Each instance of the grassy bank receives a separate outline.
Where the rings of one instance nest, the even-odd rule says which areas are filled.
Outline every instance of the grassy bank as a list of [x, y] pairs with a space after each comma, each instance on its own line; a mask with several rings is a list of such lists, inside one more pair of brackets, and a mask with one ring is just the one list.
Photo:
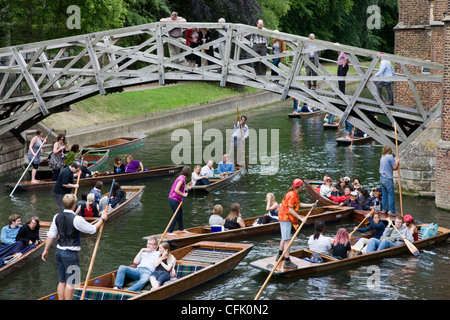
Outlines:
[[95, 124], [99, 124], [111, 121], [129, 118], [137, 117], [141, 115], [163, 111], [196, 104], [204, 104], [216, 100], [222, 99], [244, 93], [257, 91], [257, 89], [245, 87], [243, 91], [238, 91], [231, 87], [221, 88], [218, 83], [196, 82], [191, 83], [181, 84], [161, 87], [157, 85], [142, 87], [119, 93], [108, 94], [104, 96], [98, 95], [71, 105], [71, 111], [52, 115], [43, 121], [45, 125], [50, 127], [54, 125], [56, 129], [63, 130], [67, 130]]

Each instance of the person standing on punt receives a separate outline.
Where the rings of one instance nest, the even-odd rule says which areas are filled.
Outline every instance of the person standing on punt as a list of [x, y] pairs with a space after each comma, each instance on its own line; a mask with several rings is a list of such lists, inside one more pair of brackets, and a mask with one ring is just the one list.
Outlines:
[[[277, 257], [277, 261], [279, 260], [282, 254], [287, 247], [290, 241], [291, 237], [291, 230], [293, 225], [298, 225], [298, 220], [303, 218], [298, 214], [299, 207], [310, 207], [313, 205], [302, 204], [300, 203], [299, 194], [303, 187], [303, 181], [300, 179], [295, 179], [292, 185], [284, 197], [281, 204], [278, 215], [279, 220], [280, 224], [281, 236], [281, 240], [279, 250]], [[284, 257], [285, 261], [283, 265], [284, 268], [297, 268], [297, 265], [290, 261], [290, 250], [287, 250]]]
[[169, 227], [168, 232], [169, 235], [174, 235], [173, 231], [176, 223], [178, 223], [179, 230], [187, 233], [188, 231], [184, 230], [183, 219], [182, 206], [181, 204], [184, 198], [187, 197], [190, 186], [186, 187], [186, 178], [190, 177], [191, 173], [191, 168], [188, 166], [184, 166], [182, 169], [180, 174], [173, 184], [170, 191], [168, 200], [174, 214], [178, 210], [176, 215]]
[[59, 237], [57, 246], [56, 257], [58, 276], [58, 284], [57, 289], [59, 300], [71, 300], [73, 296], [74, 286], [79, 283], [80, 274], [79, 265], [79, 251], [81, 250], [80, 233], [95, 234], [99, 228], [108, 218], [107, 214], [103, 213], [100, 219], [94, 224], [89, 223], [83, 218], [74, 213], [77, 201], [77, 197], [73, 194], [66, 194], [62, 200], [64, 211], [55, 215], [49, 230], [47, 234], [47, 238], [44, 250], [41, 257], [44, 262], [47, 259], [49, 250], [55, 240]]
[[397, 170], [399, 166], [399, 159], [395, 160], [393, 156], [393, 152], [390, 146], [384, 145], [382, 152], [382, 156], [380, 160], [380, 165], [379, 169], [380, 177], [380, 183], [382, 191], [382, 212], [391, 215], [396, 215], [395, 210], [395, 192], [393, 178], [393, 170]]
[[39, 183], [39, 180], [36, 180], [36, 175], [40, 162], [41, 164], [40, 151], [41, 146], [43, 143], [43, 132], [41, 129], [37, 129], [35, 137], [33, 137], [30, 143], [28, 152], [27, 157], [29, 162], [33, 161], [32, 166], [33, 167], [32, 171], [32, 175], [31, 182], [34, 183]]

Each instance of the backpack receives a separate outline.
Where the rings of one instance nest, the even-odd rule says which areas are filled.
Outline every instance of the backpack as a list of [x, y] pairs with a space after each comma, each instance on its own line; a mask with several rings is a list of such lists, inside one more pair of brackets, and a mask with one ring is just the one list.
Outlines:
[[432, 237], [437, 235], [438, 233], [438, 225], [435, 223], [430, 223], [430, 224], [422, 226], [421, 226], [420, 230], [422, 234], [422, 238], [420, 239], [424, 239]]

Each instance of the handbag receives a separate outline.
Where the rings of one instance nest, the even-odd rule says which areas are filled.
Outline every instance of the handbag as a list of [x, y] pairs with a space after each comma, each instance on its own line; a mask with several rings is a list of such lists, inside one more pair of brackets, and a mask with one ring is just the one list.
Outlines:
[[437, 235], [438, 233], [438, 225], [435, 223], [431, 223], [427, 225], [421, 227], [420, 230], [422, 234], [422, 238], [420, 239], [424, 239], [432, 237]]

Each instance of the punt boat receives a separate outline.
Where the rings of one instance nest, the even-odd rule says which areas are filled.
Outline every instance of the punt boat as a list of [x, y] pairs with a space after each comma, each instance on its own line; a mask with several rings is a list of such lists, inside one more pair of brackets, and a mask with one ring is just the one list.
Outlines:
[[[168, 242], [171, 246], [180, 247], [185, 246], [200, 241], [227, 241], [262, 235], [278, 232], [280, 229], [278, 221], [259, 225], [254, 225], [255, 221], [261, 217], [253, 217], [251, 218], [243, 219], [246, 226], [245, 228], [226, 230], [216, 232], [216, 226], [213, 227], [208, 225], [184, 229], [190, 233], [178, 231], [173, 231], [174, 235], [165, 235], [163, 240]], [[353, 212], [354, 208], [346, 207], [333, 206], [331, 207], [317, 207], [313, 209], [305, 224], [306, 225], [313, 225], [316, 221], [321, 220], [327, 223], [339, 221], [347, 217]], [[310, 209], [303, 209], [299, 211], [300, 215], [306, 216]], [[163, 234], [154, 235], [159, 239], [161, 238]], [[146, 240], [151, 236], [147, 236], [142, 239]]]
[[[371, 143], [371, 142], [375, 140], [373, 138], [369, 136], [365, 137], [355, 137], [357, 136], [353, 137], [353, 145], [359, 145]], [[339, 137], [334, 140], [339, 144], [344, 145], [351, 145], [352, 143], [352, 139], [345, 139], [345, 137]]]
[[313, 117], [319, 115], [320, 115], [324, 112], [321, 110], [317, 110], [319, 111], [308, 112], [304, 112], [290, 113], [288, 114], [289, 118], [308, 118]]
[[[298, 265], [298, 269], [289, 269], [283, 267], [283, 262], [281, 262], [275, 271], [274, 275], [285, 277], [292, 277], [310, 275], [322, 272], [334, 270], [340, 268], [353, 266], [362, 264], [368, 261], [404, 254], [410, 254], [408, 247], [405, 245], [398, 246], [370, 253], [355, 256], [343, 259], [338, 259], [331, 256], [320, 253], [323, 263], [313, 263], [304, 259], [310, 259], [315, 252], [306, 248], [290, 252], [292, 262]], [[419, 240], [413, 243], [417, 249], [421, 249], [435, 245], [446, 241], [450, 235], [450, 229], [438, 227], [438, 233], [436, 236], [424, 239], [421, 239], [420, 227], [424, 225], [418, 225], [419, 231]], [[250, 265], [255, 268], [267, 272], [271, 272], [276, 263], [276, 256], [270, 257], [251, 262]], [[363, 237], [370, 238], [371, 235], [352, 237], [351, 244], [354, 245], [359, 238]]]
[[243, 169], [239, 167], [236, 171], [230, 174], [223, 178], [209, 178], [209, 182], [210, 180], [211, 184], [207, 185], [191, 186], [191, 190], [195, 192], [211, 192], [216, 190], [222, 187], [230, 182], [241, 173]]
[[128, 147], [135, 146], [142, 144], [146, 141], [148, 135], [139, 135], [135, 136], [126, 136], [99, 142], [94, 144], [88, 145], [83, 147], [83, 151], [103, 149], [109, 149], [111, 152], [126, 148]]
[[[176, 259], [175, 271], [177, 272], [177, 276], [156, 289], [151, 290], [151, 283], [147, 284], [140, 293], [125, 290], [132, 284], [127, 282], [123, 290], [113, 289], [115, 278], [117, 274], [117, 270], [105, 274], [89, 280], [85, 296], [85, 300], [160, 300], [169, 298], [188, 290], [199, 286], [234, 269], [245, 256], [249, 253], [253, 246], [248, 244], [227, 243], [219, 242], [208, 242], [204, 241], [170, 252]], [[79, 284], [77, 287], [76, 285], [73, 300], [80, 300], [84, 287], [84, 283]], [[41, 300], [58, 300], [58, 293], [53, 293], [40, 299]]]
[[[110, 174], [110, 172], [98, 172], [93, 174], [93, 176], [81, 179], [79, 181], [79, 186], [94, 186], [97, 181], [102, 181], [104, 184], [109, 183], [113, 180], [125, 182], [164, 177], [172, 176], [181, 171], [183, 166], [171, 165], [173, 166], [159, 166], [146, 168], [142, 171], [131, 173]], [[49, 179], [44, 179], [37, 183], [31, 183], [31, 181], [22, 181], [18, 184], [17, 189], [30, 190], [52, 189], [56, 182]], [[11, 189], [14, 188], [16, 183], [6, 183], [4, 186]]]

